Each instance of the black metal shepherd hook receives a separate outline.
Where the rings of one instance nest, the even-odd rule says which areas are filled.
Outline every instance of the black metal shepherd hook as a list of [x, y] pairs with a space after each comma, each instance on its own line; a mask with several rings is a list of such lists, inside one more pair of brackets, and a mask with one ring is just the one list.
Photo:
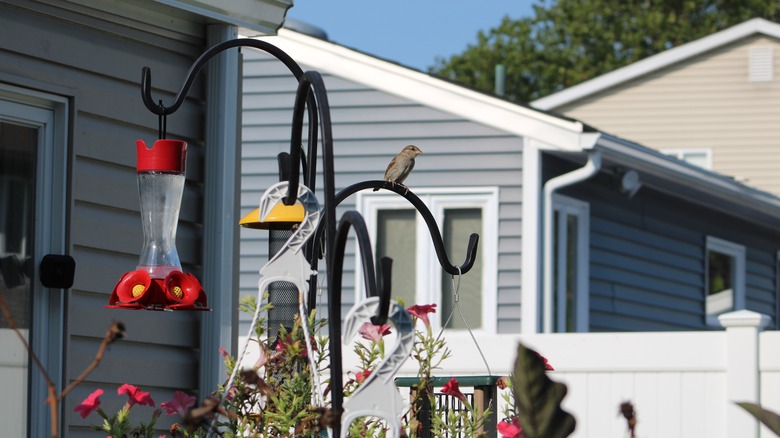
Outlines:
[[[443, 269], [450, 274], [465, 273], [471, 269], [476, 257], [478, 234], [472, 234], [469, 241], [466, 259], [459, 268], [449, 261], [438, 227], [429, 210], [421, 200], [410, 191], [379, 181], [368, 181], [350, 186], [336, 196], [332, 126], [327, 95], [322, 76], [316, 72], [304, 72], [296, 62], [282, 50], [266, 42], [252, 39], [235, 39], [218, 44], [204, 52], [191, 67], [184, 83], [172, 104], [166, 105], [160, 100], [156, 104], [151, 94], [151, 70], [147, 67], [143, 67], [141, 88], [144, 105], [153, 113], [159, 116], [160, 138], [166, 138], [166, 116], [174, 113], [182, 104], [197, 75], [208, 61], [221, 51], [235, 47], [250, 47], [262, 50], [274, 56], [285, 64], [299, 82], [294, 103], [289, 159], [289, 172], [284, 172], [289, 185], [287, 196], [282, 200], [286, 206], [296, 202], [301, 166], [304, 170], [304, 184], [314, 192], [316, 182], [318, 129], [322, 139], [324, 210], [317, 234], [306, 244], [312, 267], [316, 272], [318, 259], [314, 255], [320, 253], [323, 232], [329, 302], [328, 323], [330, 339], [329, 348], [331, 362], [330, 371], [331, 403], [334, 412], [339, 419], [343, 405], [341, 330], [341, 282], [344, 248], [350, 226], [355, 228], [361, 251], [368, 294], [379, 295], [383, 302], [374, 323], [383, 323], [382, 317], [386, 318], [390, 295], [390, 260], [384, 257], [381, 270], [382, 285], [378, 289], [374, 272], [373, 257], [364, 221], [357, 212], [347, 212], [336, 230], [336, 206], [353, 193], [368, 188], [383, 187], [394, 191], [408, 200], [422, 215], [430, 231], [439, 261]], [[301, 151], [304, 119], [304, 111], [308, 116], [308, 163]], [[333, 436], [339, 436], [341, 428], [339, 420], [333, 426]], [[314, 294], [314, 288], [310, 288], [310, 294]]]
[[[363, 217], [356, 211], [348, 211], [343, 214], [339, 224], [335, 243], [334, 266], [333, 270], [336, 276], [334, 284], [335, 289], [340, 292], [342, 285], [343, 263], [345, 248], [350, 227], [354, 228], [359, 248], [363, 270], [364, 283], [366, 288], [366, 296], [371, 297], [377, 296], [380, 300], [378, 313], [370, 319], [373, 325], [382, 325], [387, 321], [391, 295], [391, 274], [392, 260], [388, 257], [381, 258], [379, 271], [375, 273], [373, 253], [367, 228]], [[333, 306], [340, 306], [340, 293], [338, 295], [339, 302]], [[381, 284], [377, 283], [381, 278]]]

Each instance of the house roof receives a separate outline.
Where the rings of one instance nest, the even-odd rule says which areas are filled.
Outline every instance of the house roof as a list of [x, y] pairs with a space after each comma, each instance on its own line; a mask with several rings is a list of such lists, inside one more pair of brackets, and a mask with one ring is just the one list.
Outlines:
[[[635, 169], [642, 175], [643, 183], [694, 202], [721, 209], [725, 212], [765, 226], [775, 226], [780, 218], [780, 198], [738, 182], [733, 179], [687, 163], [638, 144], [603, 132], [596, 131], [582, 122], [507, 101], [501, 98], [464, 87], [419, 71], [324, 40], [283, 28], [277, 35], [263, 38], [282, 49], [299, 62], [315, 69], [370, 86], [378, 90], [403, 97], [416, 102], [534, 141], [535, 146], [546, 151], [584, 156], [587, 151], [597, 148], [602, 150], [605, 166], [620, 166]], [[780, 27], [764, 20], [750, 20], [755, 25], [771, 24], [779, 36]]]
[[760, 18], [755, 18], [721, 31], [686, 44], [665, 51], [568, 88], [559, 92], [536, 100], [530, 103], [533, 107], [543, 110], [553, 110], [567, 104], [664, 68], [753, 35], [760, 34], [780, 39], [780, 25]]

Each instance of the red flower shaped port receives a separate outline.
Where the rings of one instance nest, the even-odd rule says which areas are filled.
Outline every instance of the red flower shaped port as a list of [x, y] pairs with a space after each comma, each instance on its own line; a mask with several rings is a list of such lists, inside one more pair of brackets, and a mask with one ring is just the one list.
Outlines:
[[413, 317], [422, 320], [426, 327], [430, 327], [430, 323], [428, 317], [428, 313], [436, 313], [436, 304], [430, 304], [426, 305], [414, 305], [406, 309]]
[[391, 334], [390, 330], [391, 326], [388, 324], [379, 325], [375, 325], [370, 322], [365, 322], [359, 330], [359, 332], [363, 338], [370, 341], [379, 342], [382, 340], [382, 337]]
[[178, 413], [180, 416], [184, 417], [189, 409], [195, 404], [196, 398], [195, 396], [191, 396], [181, 391], [176, 391], [172, 400], [166, 402], [162, 402], [160, 406], [165, 410], [168, 416], [173, 415]]
[[501, 438], [523, 438], [522, 428], [520, 426], [519, 420], [516, 416], [511, 419], [511, 422], [506, 420], [500, 421], [497, 425], [497, 431], [501, 434]]
[[462, 402], [468, 404], [465, 395], [460, 391], [459, 387], [459, 383], [456, 378], [452, 377], [443, 387], [441, 392], [446, 395], [454, 397], [458, 399]]
[[98, 389], [93, 392], [81, 403], [75, 407], [74, 411], [79, 412], [82, 418], [86, 418], [90, 413], [99, 408], [100, 404], [100, 396], [105, 392], [101, 389]]
[[151, 398], [149, 392], [145, 392], [141, 391], [136, 386], [128, 384], [124, 384], [119, 387], [117, 393], [120, 395], [124, 394], [128, 395], [129, 400], [128, 402], [132, 407], [134, 404], [147, 405], [153, 407], [155, 406], [154, 402]]

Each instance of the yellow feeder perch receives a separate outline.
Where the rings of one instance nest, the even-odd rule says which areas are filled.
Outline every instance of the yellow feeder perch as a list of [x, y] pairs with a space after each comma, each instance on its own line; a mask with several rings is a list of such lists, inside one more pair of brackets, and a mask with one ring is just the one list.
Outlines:
[[258, 208], [249, 213], [240, 220], [239, 224], [244, 227], [253, 229], [278, 230], [290, 229], [304, 221], [305, 215], [304, 205], [298, 199], [293, 205], [287, 206], [280, 200], [264, 218], [260, 218], [260, 209]]

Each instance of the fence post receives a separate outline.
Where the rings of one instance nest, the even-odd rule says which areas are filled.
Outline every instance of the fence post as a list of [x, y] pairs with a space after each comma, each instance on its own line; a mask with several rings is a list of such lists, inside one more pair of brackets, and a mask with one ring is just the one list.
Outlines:
[[726, 330], [726, 355], [727, 405], [726, 410], [727, 432], [726, 436], [733, 437], [759, 437], [759, 422], [734, 402], [748, 402], [759, 403], [760, 376], [759, 371], [759, 343], [758, 334], [771, 321], [768, 316], [748, 310], [741, 310], [723, 314], [718, 317], [719, 322]]

